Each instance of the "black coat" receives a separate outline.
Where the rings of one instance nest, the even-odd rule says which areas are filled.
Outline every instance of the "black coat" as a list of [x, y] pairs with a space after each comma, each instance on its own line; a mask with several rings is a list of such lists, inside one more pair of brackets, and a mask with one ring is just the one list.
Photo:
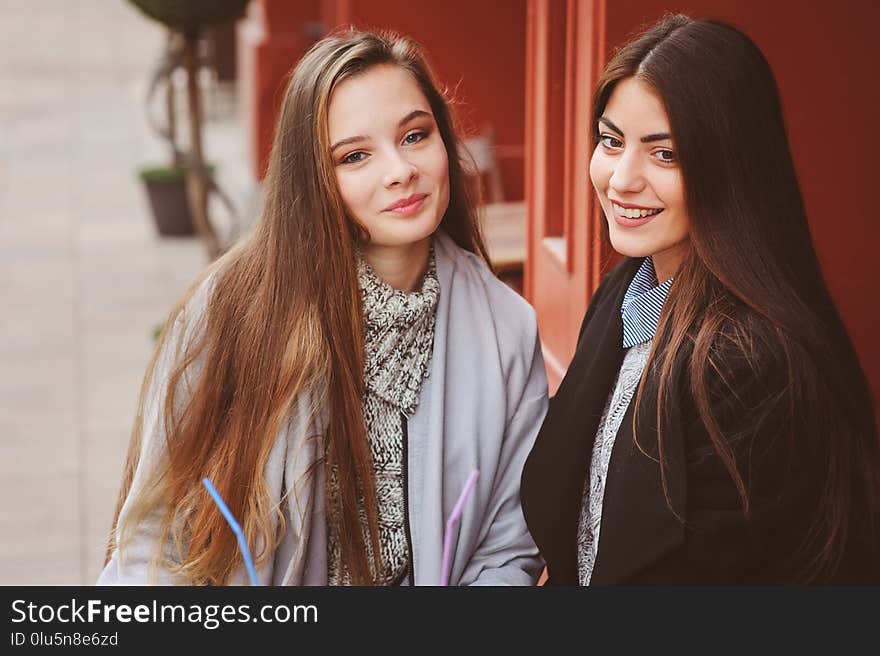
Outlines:
[[[663, 455], [658, 457], [656, 418], [657, 375], [649, 370], [633, 440], [634, 397], [617, 432], [606, 481], [599, 546], [590, 584], [770, 584], [796, 581], [805, 561], [799, 550], [816, 513], [822, 457], [821, 449], [800, 444], [790, 422], [783, 423], [786, 398], [785, 365], [779, 353], [765, 347], [758, 361], [744, 359], [736, 350], [724, 351], [724, 340], [719, 338], [717, 375], [707, 382], [714, 414], [744, 477], [750, 503], [750, 521], [746, 521], [739, 492], [716, 452], [694, 406], [686, 371], [690, 351], [683, 347], [676, 357], [676, 371], [663, 415]], [[623, 297], [642, 260], [626, 259], [606, 277], [594, 295], [583, 322], [574, 358], [554, 398], [523, 472], [521, 494], [526, 522], [548, 566], [549, 584], [578, 585], [576, 536], [583, 492], [597, 426], [623, 360], [621, 306]], [[863, 556], [848, 556], [835, 583], [866, 582], [871, 576]], [[664, 493], [658, 459], [665, 463], [666, 489]], [[876, 550], [872, 545], [860, 553]]]

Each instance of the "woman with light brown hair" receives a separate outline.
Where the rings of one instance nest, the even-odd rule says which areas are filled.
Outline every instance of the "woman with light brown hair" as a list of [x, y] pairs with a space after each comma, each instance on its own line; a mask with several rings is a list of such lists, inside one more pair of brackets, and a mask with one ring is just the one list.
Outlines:
[[594, 292], [582, 325], [576, 352], [525, 466], [522, 483], [523, 506], [528, 525], [546, 561], [551, 585], [869, 583], [880, 582], [880, 447], [870, 393], [855, 352], [823, 280], [811, 240], [773, 75], [760, 50], [739, 30], [719, 22], [672, 15], [635, 37], [614, 55], [597, 84], [593, 103], [590, 175], [613, 248], [625, 257]]
[[263, 584], [438, 584], [444, 523], [473, 469], [480, 475], [466, 506], [450, 568], [449, 584], [531, 584], [541, 564], [521, 514], [518, 477], [546, 409], [546, 383], [533, 310], [492, 274], [479, 229], [476, 201], [450, 111], [417, 45], [404, 38], [349, 32], [321, 40], [294, 69], [285, 94], [265, 184], [266, 206], [254, 232], [213, 265], [172, 312], [143, 385], [107, 561], [98, 583], [228, 584], [246, 581], [235, 538], [199, 481], [208, 476], [241, 523]]

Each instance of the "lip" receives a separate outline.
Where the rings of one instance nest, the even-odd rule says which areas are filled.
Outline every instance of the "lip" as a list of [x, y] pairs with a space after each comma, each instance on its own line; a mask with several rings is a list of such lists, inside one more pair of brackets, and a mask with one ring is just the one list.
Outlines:
[[616, 204], [626, 209], [646, 209], [644, 210], [660, 209], [655, 206], [643, 206], [635, 204], [623, 202], [609, 197], [609, 202]]
[[644, 209], [648, 210], [661, 208], [642, 206], [624, 203], [609, 199], [611, 206], [611, 212], [614, 219], [617, 224], [623, 227], [632, 228], [638, 227], [646, 224], [658, 217], [662, 215], [663, 209], [658, 213], [641, 218], [631, 218], [622, 216], [614, 209], [614, 205], [618, 205], [626, 209]]
[[397, 216], [407, 217], [417, 214], [421, 209], [428, 194], [424, 193], [417, 193], [403, 199], [399, 200], [385, 208], [383, 211], [391, 213]]

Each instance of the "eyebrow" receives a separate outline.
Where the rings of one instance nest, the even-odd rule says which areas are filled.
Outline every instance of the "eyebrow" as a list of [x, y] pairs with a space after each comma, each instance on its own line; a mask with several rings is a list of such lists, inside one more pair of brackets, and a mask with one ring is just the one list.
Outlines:
[[[654, 133], [646, 135], [640, 138], [641, 143], [647, 143], [664, 140], [671, 140], [671, 135], [667, 132], [662, 132], [658, 133]], [[609, 119], [603, 116], [598, 119], [600, 123], [602, 123], [622, 136], [624, 136], [624, 132], [619, 128]]]
[[[432, 118], [432, 114], [423, 110], [413, 110], [400, 120], [397, 127], [401, 127], [408, 123], [415, 118], [426, 117]], [[331, 146], [331, 152], [335, 152], [339, 148], [350, 144], [368, 140], [368, 137], [361, 135], [357, 135], [339, 141]]]

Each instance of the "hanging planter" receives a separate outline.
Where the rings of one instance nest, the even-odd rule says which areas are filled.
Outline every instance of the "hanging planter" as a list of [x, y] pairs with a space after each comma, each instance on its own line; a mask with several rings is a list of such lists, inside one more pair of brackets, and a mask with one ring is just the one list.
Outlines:
[[[162, 236], [193, 236], [197, 234], [189, 207], [186, 188], [187, 169], [180, 167], [151, 167], [141, 169], [138, 174], [144, 186], [158, 233]], [[206, 166], [209, 181], [213, 182], [214, 166]]]
[[[243, 14], [249, 0], [129, 0], [147, 16], [165, 25], [182, 36], [182, 45], [176, 53], [169, 44], [169, 53], [175, 55], [186, 71], [187, 77], [187, 99], [190, 140], [190, 151], [183, 167], [185, 182], [185, 194], [189, 210], [191, 224], [204, 243], [211, 258], [217, 257], [223, 250], [208, 214], [208, 192], [212, 184], [203, 156], [202, 141], [202, 120], [201, 97], [197, 79], [198, 66], [197, 55], [198, 42], [205, 28], [237, 18]], [[164, 181], [158, 181], [154, 172], [152, 187], [170, 189], [174, 186], [170, 181], [171, 175], [166, 175]], [[175, 157], [174, 170], [181, 170], [178, 154], [173, 143], [173, 128], [170, 123], [173, 112], [169, 112], [169, 126]], [[179, 191], [158, 194], [164, 199], [174, 196], [179, 197]], [[175, 220], [173, 229], [181, 229], [181, 225]], [[151, 182], [145, 179], [150, 195]]]
[[250, 0], [129, 0], [132, 4], [138, 7], [143, 13], [170, 28], [183, 32], [188, 30], [201, 31], [205, 28], [232, 20], [242, 16]]

